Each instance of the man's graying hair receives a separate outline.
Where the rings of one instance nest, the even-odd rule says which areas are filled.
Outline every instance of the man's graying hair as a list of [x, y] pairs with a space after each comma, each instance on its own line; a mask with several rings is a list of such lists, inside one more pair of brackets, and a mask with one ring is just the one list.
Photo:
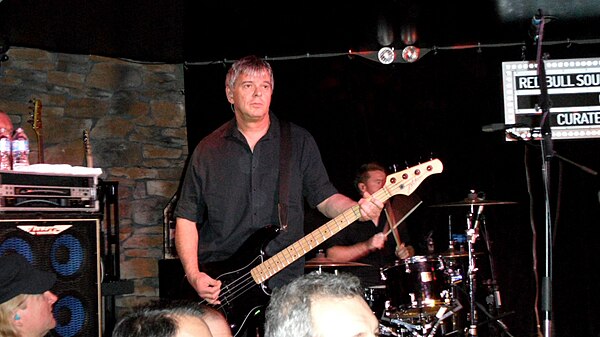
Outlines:
[[270, 64], [266, 61], [254, 55], [250, 55], [242, 58], [233, 63], [226, 76], [225, 84], [229, 89], [233, 89], [236, 81], [240, 74], [248, 74], [253, 75], [261, 73], [266, 71], [270, 75], [271, 88], [274, 88], [274, 78], [273, 71]]
[[363, 290], [360, 285], [360, 280], [354, 275], [343, 273], [337, 274], [312, 272], [296, 279], [292, 282], [274, 291], [266, 311], [265, 337], [315, 337], [311, 319], [311, 305], [314, 300], [327, 300], [327, 298], [342, 298], [363, 297]]

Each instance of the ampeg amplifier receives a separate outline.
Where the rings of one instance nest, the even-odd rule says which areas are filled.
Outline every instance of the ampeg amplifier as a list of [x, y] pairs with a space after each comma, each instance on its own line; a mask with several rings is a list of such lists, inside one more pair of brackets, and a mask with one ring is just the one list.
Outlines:
[[101, 225], [100, 218], [93, 214], [82, 215], [81, 213], [56, 213], [39, 218], [32, 217], [25, 213], [0, 214], [0, 256], [11, 254], [20, 254], [38, 269], [56, 273], [57, 281], [52, 290], [58, 298], [53, 307], [53, 314], [57, 322], [56, 328], [48, 335], [63, 337], [102, 337], [102, 303], [101, 282], [102, 272], [100, 258], [101, 237], [100, 232]]
[[17, 211], [24, 212], [39, 211], [98, 212], [100, 207], [97, 188], [98, 184], [98, 174], [49, 173], [9, 171], [0, 171], [0, 212], [10, 212]]

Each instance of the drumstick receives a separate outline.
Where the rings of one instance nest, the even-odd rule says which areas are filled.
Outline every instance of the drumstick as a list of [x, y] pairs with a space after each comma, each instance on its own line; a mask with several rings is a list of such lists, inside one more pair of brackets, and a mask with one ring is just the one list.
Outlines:
[[393, 226], [392, 228], [389, 224], [393, 223], [392, 219], [391, 219], [390, 215], [387, 210], [388, 206], [391, 207], [389, 203], [386, 203], [386, 204], [383, 210], [384, 210], [386, 217], [389, 228], [390, 226], [390, 231], [385, 234], [385, 236], [389, 235], [389, 232], [393, 232], [393, 236], [396, 242], [397, 247], [400, 247], [401, 245], [401, 240], [397, 231]]
[[[421, 200], [409, 211], [392, 227], [383, 235], [387, 236], [401, 223], [424, 201]], [[387, 216], [387, 211], [386, 214]]]

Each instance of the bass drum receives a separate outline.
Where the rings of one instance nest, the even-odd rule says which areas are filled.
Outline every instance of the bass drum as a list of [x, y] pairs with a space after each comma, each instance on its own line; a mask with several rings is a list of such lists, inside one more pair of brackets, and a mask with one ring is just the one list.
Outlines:
[[448, 299], [448, 291], [446, 285], [446, 276], [444, 272], [444, 263], [439, 257], [415, 256], [402, 261], [398, 261], [392, 266], [383, 268], [382, 271], [385, 280], [389, 304], [388, 310], [395, 310], [401, 313], [407, 317], [412, 317], [426, 315], [435, 314], [440, 307], [445, 304]]

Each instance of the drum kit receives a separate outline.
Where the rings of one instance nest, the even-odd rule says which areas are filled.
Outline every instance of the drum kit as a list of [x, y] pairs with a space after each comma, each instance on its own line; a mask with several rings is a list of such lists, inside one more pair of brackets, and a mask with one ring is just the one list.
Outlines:
[[[478, 309], [483, 310], [488, 319], [487, 322], [496, 321], [508, 336], [510, 335], [500, 318], [489, 311], [476, 300], [476, 292], [477, 256], [484, 253], [475, 251], [474, 244], [478, 237], [484, 207], [491, 205], [515, 204], [515, 202], [486, 200], [472, 190], [468, 198], [455, 202], [433, 205], [429, 207], [470, 207], [466, 219], [467, 227], [465, 235], [453, 235], [450, 227], [450, 236], [449, 249], [439, 255], [414, 256], [380, 269], [381, 278], [385, 285], [366, 288], [364, 294], [365, 298], [380, 322], [380, 336], [414, 336], [419, 337], [442, 336], [463, 336], [472, 337], [480, 335], [478, 331]], [[337, 270], [347, 267], [366, 267], [370, 265], [353, 262], [337, 262], [327, 259], [322, 252], [315, 258], [306, 262], [306, 268], [322, 271]], [[498, 308], [500, 299], [492, 294], [486, 297], [486, 304]], [[488, 292], [497, 291], [497, 286], [492, 272], [492, 280], [487, 280], [483, 283], [488, 286]], [[456, 248], [457, 243], [461, 244]]]

